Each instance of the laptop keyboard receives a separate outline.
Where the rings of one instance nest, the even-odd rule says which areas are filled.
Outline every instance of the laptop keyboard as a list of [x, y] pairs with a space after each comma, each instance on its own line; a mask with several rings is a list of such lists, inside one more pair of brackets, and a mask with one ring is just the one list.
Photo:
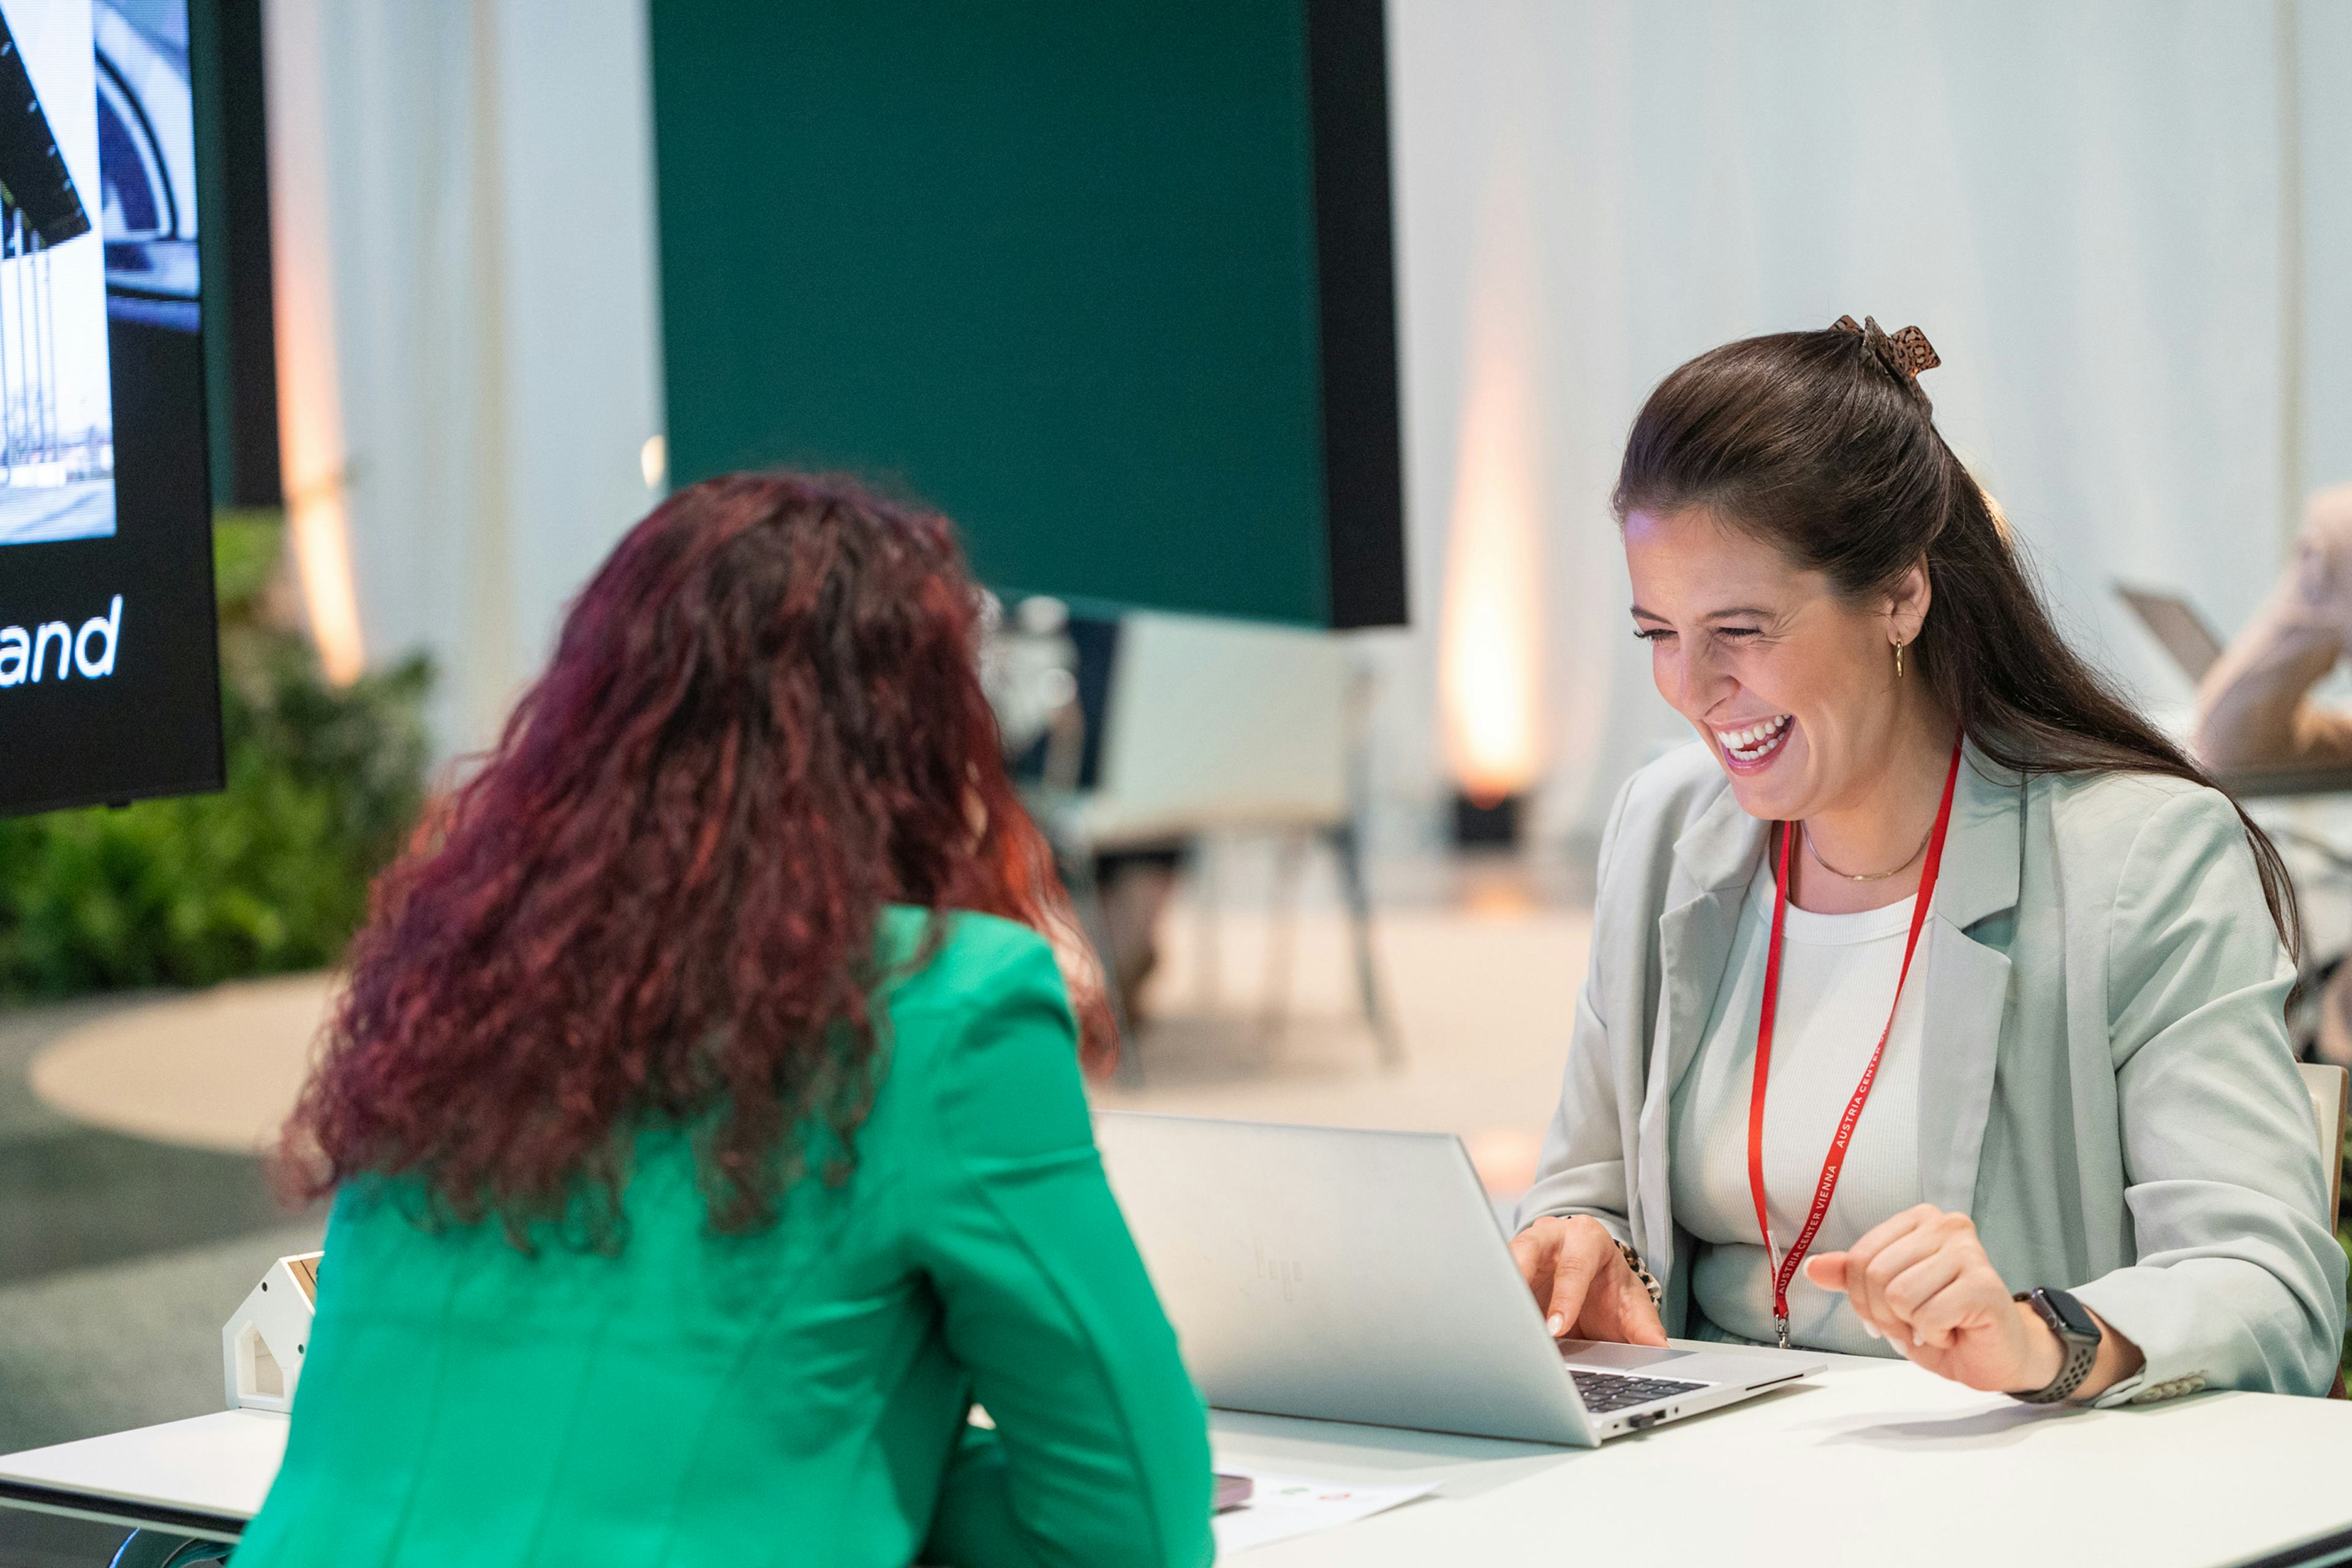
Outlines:
[[1705, 1384], [1570, 1368], [1570, 1373], [1577, 1391], [1589, 1412], [1597, 1415], [1611, 1413], [1673, 1395], [1693, 1392], [1705, 1387]]

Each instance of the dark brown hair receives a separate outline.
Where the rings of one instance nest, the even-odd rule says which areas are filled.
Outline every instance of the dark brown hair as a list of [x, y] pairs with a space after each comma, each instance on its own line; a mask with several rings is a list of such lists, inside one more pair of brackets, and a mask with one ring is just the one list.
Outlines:
[[[839, 479], [783, 475], [713, 479], [674, 494], [624, 538], [569, 613], [555, 656], [474, 778], [452, 796], [417, 849], [383, 877], [317, 1064], [285, 1136], [293, 1186], [314, 1197], [361, 1173], [412, 1176], [458, 1222], [497, 1215], [520, 1246], [533, 1221], [562, 1221], [601, 1247], [619, 1240], [629, 1132], [649, 1120], [693, 1126], [712, 1224], [737, 1232], [771, 1223], [783, 1190], [815, 1165], [840, 1181], [887, 1063], [876, 929], [885, 904], [919, 905], [931, 913], [918, 964], [932, 955], [951, 910], [983, 911], [1033, 926], [1069, 955], [1078, 941], [1046, 844], [1013, 792], [976, 667], [978, 596], [948, 521]], [[1073, 991], [1085, 1050], [1100, 1060], [1114, 1047], [1108, 1002], [1083, 971]]]
[[[1886, 591], [1924, 558], [1932, 592], [1932, 605], [1910, 655], [1938, 701], [1988, 758], [2021, 773], [2127, 772], [2164, 775], [2217, 788], [2213, 779], [2137, 713], [2060, 635], [1996, 507], [1940, 436], [1917, 378], [1895, 370], [1861, 332], [1833, 329], [1755, 337], [1724, 345], [1684, 363], [1654, 389], [1633, 424], [1613, 498], [1617, 516], [1697, 510], [1775, 546], [1854, 601]], [[2301, 957], [2301, 922], [2292, 882], [2274, 844], [2239, 806], [2271, 915], [2289, 954]]]

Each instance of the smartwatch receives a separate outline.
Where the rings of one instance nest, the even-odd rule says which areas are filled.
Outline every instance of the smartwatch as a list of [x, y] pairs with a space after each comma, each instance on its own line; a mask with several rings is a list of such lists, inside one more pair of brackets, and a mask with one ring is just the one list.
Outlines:
[[2054, 1404], [2067, 1400], [2087, 1377], [2095, 1363], [2103, 1335], [2096, 1320], [2069, 1292], [2053, 1288], [2015, 1294], [2013, 1300], [2029, 1304], [2057, 1338], [2063, 1354], [2060, 1370], [2050, 1383], [2039, 1390], [2011, 1393], [2011, 1397], [2027, 1404]]

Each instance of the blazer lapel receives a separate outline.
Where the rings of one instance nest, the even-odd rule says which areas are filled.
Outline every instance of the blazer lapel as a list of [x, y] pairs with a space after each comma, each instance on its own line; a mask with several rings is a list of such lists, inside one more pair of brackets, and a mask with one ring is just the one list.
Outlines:
[[1767, 826], [1745, 814], [1727, 787], [1675, 844], [1680, 898], [1659, 919], [1659, 941], [1662, 983], [1640, 1118], [1635, 1193], [1639, 1212], [1633, 1217], [1643, 1257], [1663, 1286], [1668, 1280], [1674, 1254], [1668, 1154], [1671, 1094], [1700, 1044], [1733, 944], [1738, 913], [1766, 843]]
[[1971, 1212], [2008, 998], [2011, 961], [2005, 953], [1966, 934], [1978, 922], [2014, 908], [2018, 896], [2023, 827], [2022, 782], [1970, 748], [1965, 755], [1930, 919], [1935, 936], [1927, 965], [1918, 1105], [1919, 1178], [1923, 1200], [1947, 1212]]

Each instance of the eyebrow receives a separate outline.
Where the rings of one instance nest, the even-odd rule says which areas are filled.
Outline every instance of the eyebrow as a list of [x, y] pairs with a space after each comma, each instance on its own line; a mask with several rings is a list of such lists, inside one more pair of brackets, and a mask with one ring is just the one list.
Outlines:
[[[1710, 612], [1700, 618], [1706, 621], [1718, 621], [1733, 618], [1769, 618], [1775, 613], [1765, 607], [1735, 606]], [[1631, 613], [1636, 618], [1667, 623], [1668, 618], [1637, 605], [1631, 606]]]

